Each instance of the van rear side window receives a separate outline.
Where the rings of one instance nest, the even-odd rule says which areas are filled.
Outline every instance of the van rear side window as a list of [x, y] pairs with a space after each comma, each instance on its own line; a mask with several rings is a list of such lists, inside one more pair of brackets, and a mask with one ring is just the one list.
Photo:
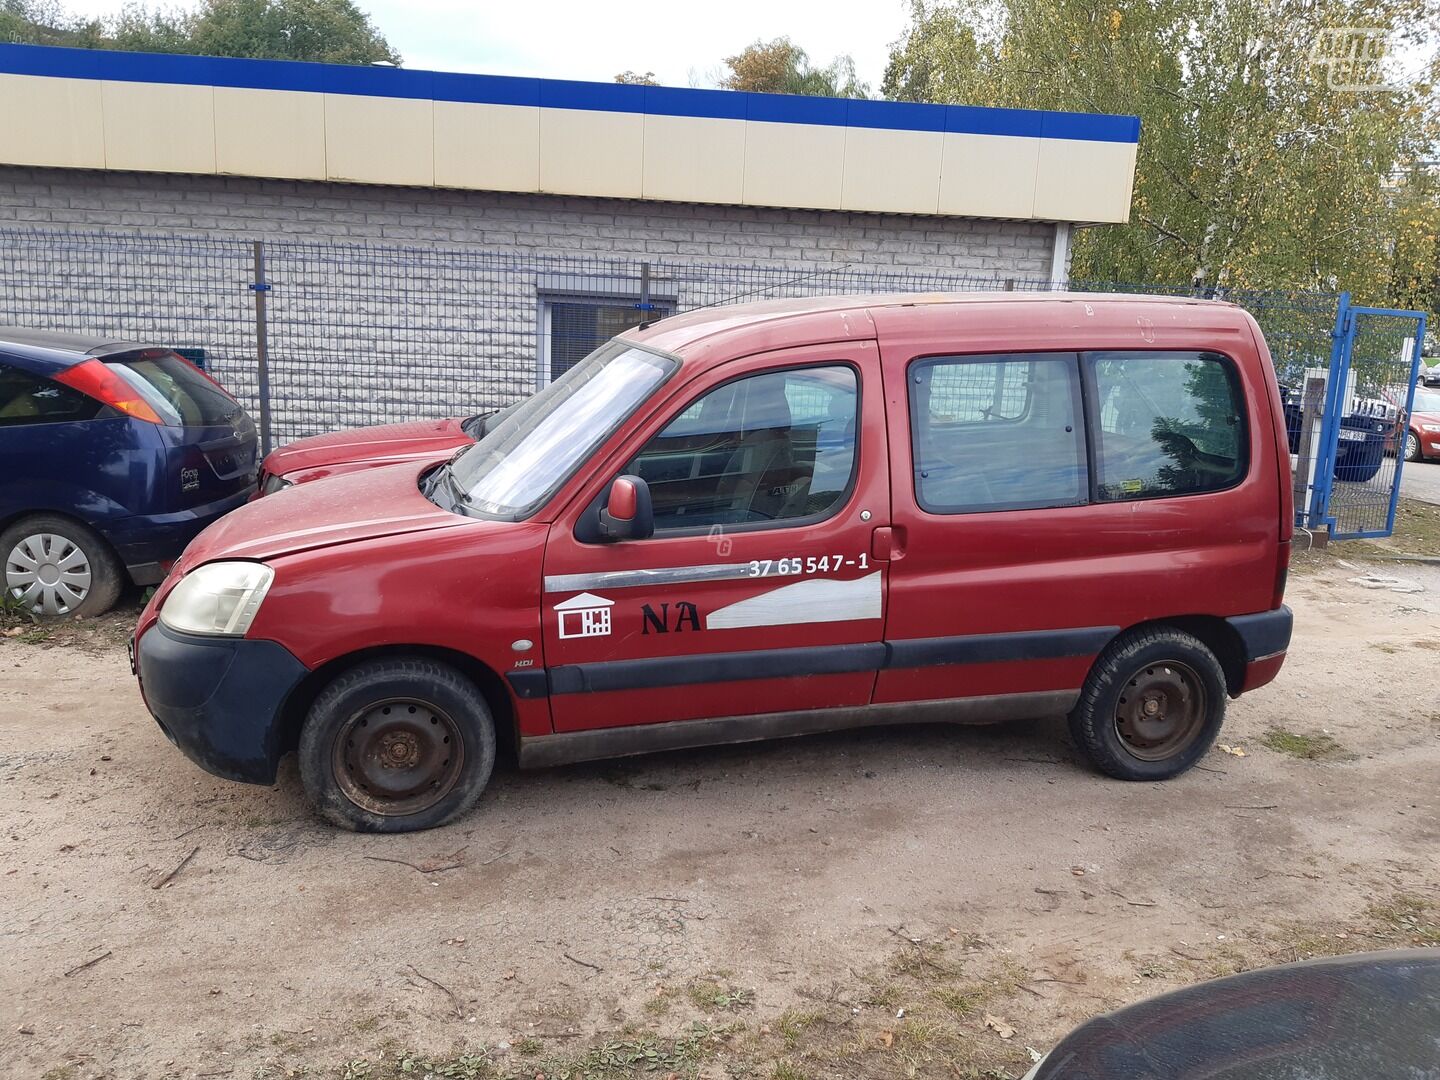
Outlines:
[[1117, 501], [1202, 493], [1230, 487], [1244, 476], [1248, 451], [1236, 373], [1230, 361], [1218, 355], [1187, 352], [1086, 353], [1087, 373], [1093, 382], [1097, 491], [1100, 501]]
[[1088, 481], [1078, 369], [1075, 353], [941, 357], [916, 361], [909, 367], [909, 386], [916, 496], [923, 510], [946, 514], [1077, 505], [1088, 500]]

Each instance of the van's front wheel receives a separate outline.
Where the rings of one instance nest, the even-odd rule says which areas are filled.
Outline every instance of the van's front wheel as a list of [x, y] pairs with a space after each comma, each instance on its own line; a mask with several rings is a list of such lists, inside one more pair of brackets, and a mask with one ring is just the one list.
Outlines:
[[1225, 715], [1226, 691], [1223, 670], [1213, 653], [1194, 636], [1177, 630], [1159, 628], [1126, 633], [1112, 642], [1096, 661], [1068, 722], [1077, 745], [1100, 770], [1116, 778], [1131, 780], [1165, 780], [1189, 769], [1208, 751], [1219, 731]]
[[367, 662], [342, 674], [316, 698], [302, 730], [298, 752], [302, 783], [319, 813], [334, 824], [359, 832], [402, 832], [437, 827], [474, 806], [490, 779], [495, 757], [495, 734], [490, 710], [476, 687], [457, 671], [440, 663], [415, 658]]

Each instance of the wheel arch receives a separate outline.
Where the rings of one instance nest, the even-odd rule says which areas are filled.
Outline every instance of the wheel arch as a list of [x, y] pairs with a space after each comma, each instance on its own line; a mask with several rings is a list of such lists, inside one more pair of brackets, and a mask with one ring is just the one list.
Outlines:
[[1240, 636], [1224, 617], [1211, 615], [1192, 614], [1165, 617], [1135, 624], [1124, 629], [1118, 637], [1136, 631], [1172, 629], [1187, 633], [1201, 641], [1216, 657], [1225, 676], [1226, 690], [1230, 697], [1238, 697], [1244, 683], [1246, 664], [1245, 646]]
[[476, 686], [490, 708], [494, 722], [498, 754], [514, 755], [518, 746], [517, 723], [513, 702], [502, 678], [489, 666], [467, 653], [439, 646], [412, 644], [389, 644], [354, 651], [335, 658], [310, 671], [290, 692], [281, 710], [281, 750], [287, 753], [297, 748], [301, 730], [311, 706], [322, 691], [339, 676], [361, 664], [374, 660], [417, 658], [433, 660], [454, 668]]

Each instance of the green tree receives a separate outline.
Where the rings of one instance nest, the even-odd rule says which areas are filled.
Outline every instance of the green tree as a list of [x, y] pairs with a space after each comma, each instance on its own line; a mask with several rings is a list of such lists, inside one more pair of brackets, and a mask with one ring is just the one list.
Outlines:
[[614, 81], [620, 84], [654, 86], [659, 86], [653, 71], [638, 73], [632, 70], [627, 70], [616, 75]]
[[[1303, 4], [1268, 0], [1150, 0], [1142, 5], [1110, 0], [915, 0], [909, 32], [893, 49], [882, 87], [886, 95], [902, 99], [1136, 114], [1143, 120], [1130, 225], [1081, 231], [1075, 244], [1073, 276], [1079, 279], [1237, 286], [1346, 288], [1366, 300], [1390, 300], [1420, 281], [1433, 281], [1435, 262], [1433, 186], [1416, 181], [1418, 163], [1434, 146], [1437, 0], [1317, 0]], [[1398, 90], [1357, 92], [1334, 89], [1310, 52], [1327, 29], [1386, 27], [1394, 44], [1418, 64]]]
[[401, 58], [352, 0], [206, 0], [193, 12], [129, 5], [117, 16], [104, 22], [79, 20], [67, 14], [54, 0], [0, 0], [0, 40], [28, 43], [75, 45], [122, 50], [325, 62], [346, 64], [401, 63]]
[[869, 96], [869, 86], [858, 81], [853, 60], [850, 56], [839, 57], [826, 66], [814, 66], [807, 53], [786, 36], [768, 42], [756, 41], [736, 55], [724, 59], [729, 72], [719, 80], [721, 87], [734, 90], [803, 95], [863, 98]]
[[53, 0], [0, 0], [0, 42], [81, 47], [98, 47], [104, 35], [103, 25], [97, 20], [85, 20], [69, 15]]

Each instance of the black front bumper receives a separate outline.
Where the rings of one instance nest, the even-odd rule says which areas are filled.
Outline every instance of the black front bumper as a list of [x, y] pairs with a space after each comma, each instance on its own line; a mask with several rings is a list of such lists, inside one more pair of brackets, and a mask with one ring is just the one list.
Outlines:
[[146, 705], [169, 739], [192, 760], [215, 775], [232, 780], [263, 784], [273, 783], [280, 758], [288, 750], [282, 717], [283, 704], [308, 670], [282, 646], [272, 641], [206, 637], [178, 633], [156, 622], [137, 643], [135, 663]]

